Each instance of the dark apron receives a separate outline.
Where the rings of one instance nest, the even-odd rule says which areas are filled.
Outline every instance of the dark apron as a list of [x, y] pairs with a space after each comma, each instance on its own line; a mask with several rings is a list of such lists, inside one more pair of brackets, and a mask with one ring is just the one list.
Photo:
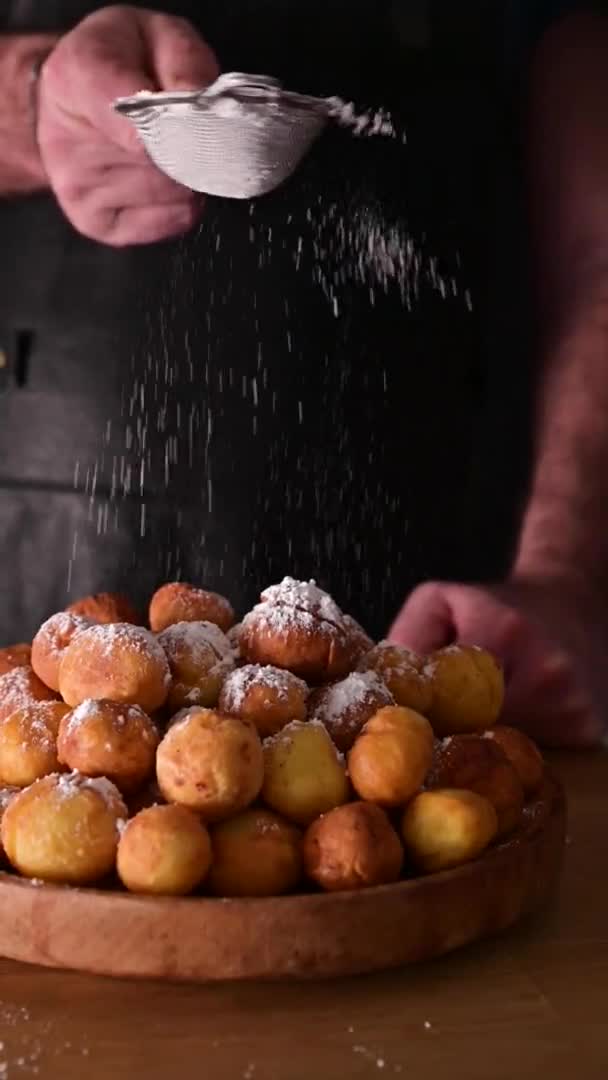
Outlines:
[[[254, 204], [210, 200], [202, 227], [183, 241], [117, 252], [77, 237], [49, 197], [0, 203], [0, 324], [14, 359], [0, 399], [0, 642], [28, 637], [44, 617], [78, 595], [101, 589], [124, 589], [141, 602], [163, 580], [181, 577], [223, 591], [242, 609], [253, 602], [262, 585], [287, 573], [317, 579], [379, 635], [412, 586], [431, 576], [471, 579], [501, 576], [509, 565], [526, 478], [528, 370], [515, 283], [523, 280], [517, 241], [521, 220], [491, 63], [477, 70], [459, 49], [410, 51], [397, 4], [346, 0], [158, 5], [196, 18], [226, 69], [273, 73], [296, 88], [389, 107], [407, 132], [407, 145], [385, 139], [358, 140], [335, 128], [327, 132], [288, 185]], [[422, 257], [417, 296], [408, 309], [397, 287], [370, 289], [348, 278], [340, 284], [338, 317], [319, 283], [314, 224], [321, 206], [358, 214], [374, 204], [405, 228]], [[27, 29], [65, 28], [99, 3], [35, 4], [14, 6]], [[436, 286], [439, 275], [448, 283], [447, 296]]]

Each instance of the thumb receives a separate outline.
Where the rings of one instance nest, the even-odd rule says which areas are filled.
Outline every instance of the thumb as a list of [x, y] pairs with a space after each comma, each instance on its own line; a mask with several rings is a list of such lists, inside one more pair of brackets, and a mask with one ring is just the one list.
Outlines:
[[146, 13], [141, 19], [141, 27], [147, 47], [149, 62], [155, 81], [160, 90], [196, 90], [205, 88], [215, 81], [220, 72], [219, 63], [212, 50], [195, 29], [187, 20], [158, 13]]
[[450, 643], [454, 637], [454, 625], [451, 607], [448, 601], [446, 587], [440, 583], [428, 583], [417, 588], [410, 596], [396, 618], [389, 632], [389, 640], [394, 643], [403, 645], [419, 653], [427, 654]]

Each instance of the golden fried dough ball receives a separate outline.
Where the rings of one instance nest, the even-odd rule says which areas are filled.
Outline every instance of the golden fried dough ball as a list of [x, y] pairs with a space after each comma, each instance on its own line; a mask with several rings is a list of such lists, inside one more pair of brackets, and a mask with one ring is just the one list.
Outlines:
[[105, 699], [128, 704], [138, 704], [146, 713], [152, 713], [161, 707], [167, 699], [171, 678], [165, 653], [153, 635], [143, 628], [127, 624], [100, 624], [88, 628], [77, 634], [63, 654], [60, 666], [59, 681], [61, 695], [69, 705], [76, 706], [88, 699]]
[[429, 873], [441, 871], [475, 859], [482, 853], [497, 835], [498, 821], [495, 809], [489, 800], [472, 791], [453, 789], [440, 789], [419, 793], [406, 808], [402, 820], [402, 832], [407, 856], [420, 869]]
[[246, 665], [230, 674], [223, 685], [219, 699], [219, 711], [247, 719], [254, 724], [262, 738], [275, 734], [293, 720], [302, 720], [306, 718], [308, 691], [306, 683], [288, 671], [270, 666]]
[[208, 831], [196, 814], [184, 807], [175, 805], [157, 805], [142, 810], [128, 822], [120, 837], [117, 858], [118, 876], [130, 892], [154, 895], [187, 895], [197, 888], [207, 875], [211, 862], [211, 845]]
[[457, 735], [445, 739], [435, 747], [433, 764], [426, 782], [428, 789], [453, 788], [471, 790], [488, 799], [496, 810], [498, 821], [498, 836], [503, 837], [513, 831], [520, 822], [524, 803], [524, 791], [516, 771], [496, 741], [477, 735]]
[[473, 732], [487, 729], [496, 723], [502, 709], [504, 700], [504, 678], [502, 670], [494, 657], [484, 650], [473, 646], [454, 645], [438, 651], [431, 657], [425, 669], [431, 680], [433, 693], [430, 717], [435, 732], [440, 736]]
[[399, 878], [403, 862], [403, 850], [400, 840], [385, 811], [372, 803], [355, 802], [337, 808], [325, 814], [311, 824], [306, 833], [304, 843], [304, 861], [306, 875], [326, 891], [342, 891], [392, 883]]
[[215, 896], [230, 897], [264, 897], [288, 893], [296, 888], [302, 877], [302, 835], [299, 829], [268, 810], [254, 808], [216, 826], [211, 831], [213, 858], [208, 884], [210, 890]]
[[153, 631], [159, 632], [176, 623], [187, 622], [209, 622], [215, 624], [225, 633], [235, 624], [235, 615], [232, 607], [228, 600], [219, 594], [201, 589], [185, 583], [176, 582], [164, 585], [152, 597], [149, 610], [149, 622]]
[[344, 613], [342, 616], [342, 620], [350, 637], [354, 648], [355, 663], [374, 648], [374, 642], [363, 628], [351, 615]]
[[318, 723], [293, 721], [264, 744], [264, 780], [262, 796], [267, 805], [289, 820], [302, 825], [307, 825], [320, 815], [347, 801], [350, 793], [348, 780], [344, 763], [324, 726]]
[[19, 666], [0, 676], [0, 722], [23, 705], [37, 701], [52, 700], [57, 700], [57, 695], [40, 680], [30, 666]]
[[493, 728], [485, 733], [485, 737], [495, 741], [513, 766], [520, 779], [526, 796], [533, 795], [542, 785], [545, 769], [544, 760], [540, 751], [534, 742], [520, 730], [501, 725]]
[[0, 784], [22, 788], [58, 769], [57, 738], [61, 719], [70, 709], [62, 702], [54, 701], [26, 702], [0, 722]]
[[93, 623], [103, 624], [126, 623], [137, 625], [142, 625], [141, 617], [129, 599], [121, 594], [113, 593], [100, 593], [87, 596], [73, 603], [66, 608], [67, 612], [83, 617]]
[[38, 677], [48, 686], [55, 691], [59, 691], [59, 667], [65, 651], [75, 636], [92, 625], [90, 621], [78, 615], [65, 612], [61, 612], [52, 616], [42, 624], [35, 637], [32, 644], [32, 666]]
[[84, 885], [99, 881], [114, 869], [120, 828], [126, 819], [127, 811], [118, 791], [108, 780], [83, 778], [77, 774], [53, 774], [38, 780], [12, 799], [4, 813], [1, 826], [2, 845], [12, 866], [25, 876], [59, 884]]
[[388, 808], [402, 806], [417, 792], [423, 783], [433, 760], [433, 733], [429, 722], [420, 714], [400, 706], [387, 706], [378, 711], [367, 723], [355, 743], [348, 757], [348, 766], [351, 782], [361, 798]]
[[375, 646], [360, 659], [358, 666], [359, 671], [373, 671], [380, 677], [390, 691], [396, 704], [426, 715], [430, 710], [432, 698], [432, 684], [424, 669], [425, 659], [403, 646], [384, 641]]
[[395, 704], [393, 696], [387, 686], [373, 670], [364, 672], [354, 672], [339, 682], [317, 689], [311, 696], [309, 707], [310, 719], [317, 720], [325, 726], [339, 750], [345, 753], [351, 748], [366, 722], [382, 707]]
[[353, 669], [357, 655], [356, 645], [340, 610], [328, 594], [317, 588], [314, 582], [304, 583], [287, 578], [279, 585], [270, 587], [262, 595], [261, 601], [243, 620], [239, 637], [241, 653], [248, 662], [284, 668], [312, 683], [321, 683], [343, 677]]
[[198, 707], [194, 707], [178, 713], [159, 746], [157, 753], [157, 777], [159, 786], [165, 798], [199, 812], [205, 821], [218, 821], [235, 814], [247, 807], [259, 794], [263, 782], [264, 767], [261, 741], [254, 726], [247, 721]]
[[12, 787], [0, 788], [0, 862], [4, 861], [4, 852], [1, 840], [1, 825], [4, 814], [8, 806], [14, 797], [19, 793], [20, 789]]
[[172, 678], [167, 705], [172, 712], [185, 707], [196, 705], [211, 707], [217, 705], [220, 689], [225, 678], [234, 668], [234, 652], [226, 636], [215, 624], [208, 622], [181, 622], [170, 625], [158, 635], [158, 641], [167, 656]]
[[0, 677], [17, 667], [31, 666], [31, 645], [24, 643], [14, 644], [0, 649]]
[[93, 777], [106, 776], [124, 795], [140, 788], [154, 772], [155, 757], [159, 739], [156, 727], [140, 706], [122, 704], [106, 700], [87, 699], [70, 712], [68, 706], [59, 726], [58, 743], [58, 757], [61, 764], [86, 776]]

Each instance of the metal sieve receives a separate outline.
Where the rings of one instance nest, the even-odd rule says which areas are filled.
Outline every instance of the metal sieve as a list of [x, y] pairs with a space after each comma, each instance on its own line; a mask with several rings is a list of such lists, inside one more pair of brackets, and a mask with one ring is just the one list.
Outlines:
[[141, 93], [117, 100], [113, 107], [134, 124], [151, 158], [159, 169], [176, 181], [193, 190], [219, 196], [244, 199], [262, 195], [273, 190], [289, 178], [335, 111], [335, 101], [286, 92], [278, 81], [264, 76], [230, 73], [220, 77], [204, 91]]

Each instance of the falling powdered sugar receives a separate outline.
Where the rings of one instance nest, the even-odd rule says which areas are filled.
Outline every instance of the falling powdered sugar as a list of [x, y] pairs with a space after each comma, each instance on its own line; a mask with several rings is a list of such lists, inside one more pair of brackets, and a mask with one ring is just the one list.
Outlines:
[[[385, 136], [393, 138], [397, 138], [397, 131], [390, 113], [383, 109], [370, 110], [358, 112], [353, 102], [348, 102], [338, 97], [327, 98], [330, 117], [341, 126], [350, 129], [353, 135], [366, 137]], [[406, 142], [406, 136], [402, 133], [401, 140]]]

